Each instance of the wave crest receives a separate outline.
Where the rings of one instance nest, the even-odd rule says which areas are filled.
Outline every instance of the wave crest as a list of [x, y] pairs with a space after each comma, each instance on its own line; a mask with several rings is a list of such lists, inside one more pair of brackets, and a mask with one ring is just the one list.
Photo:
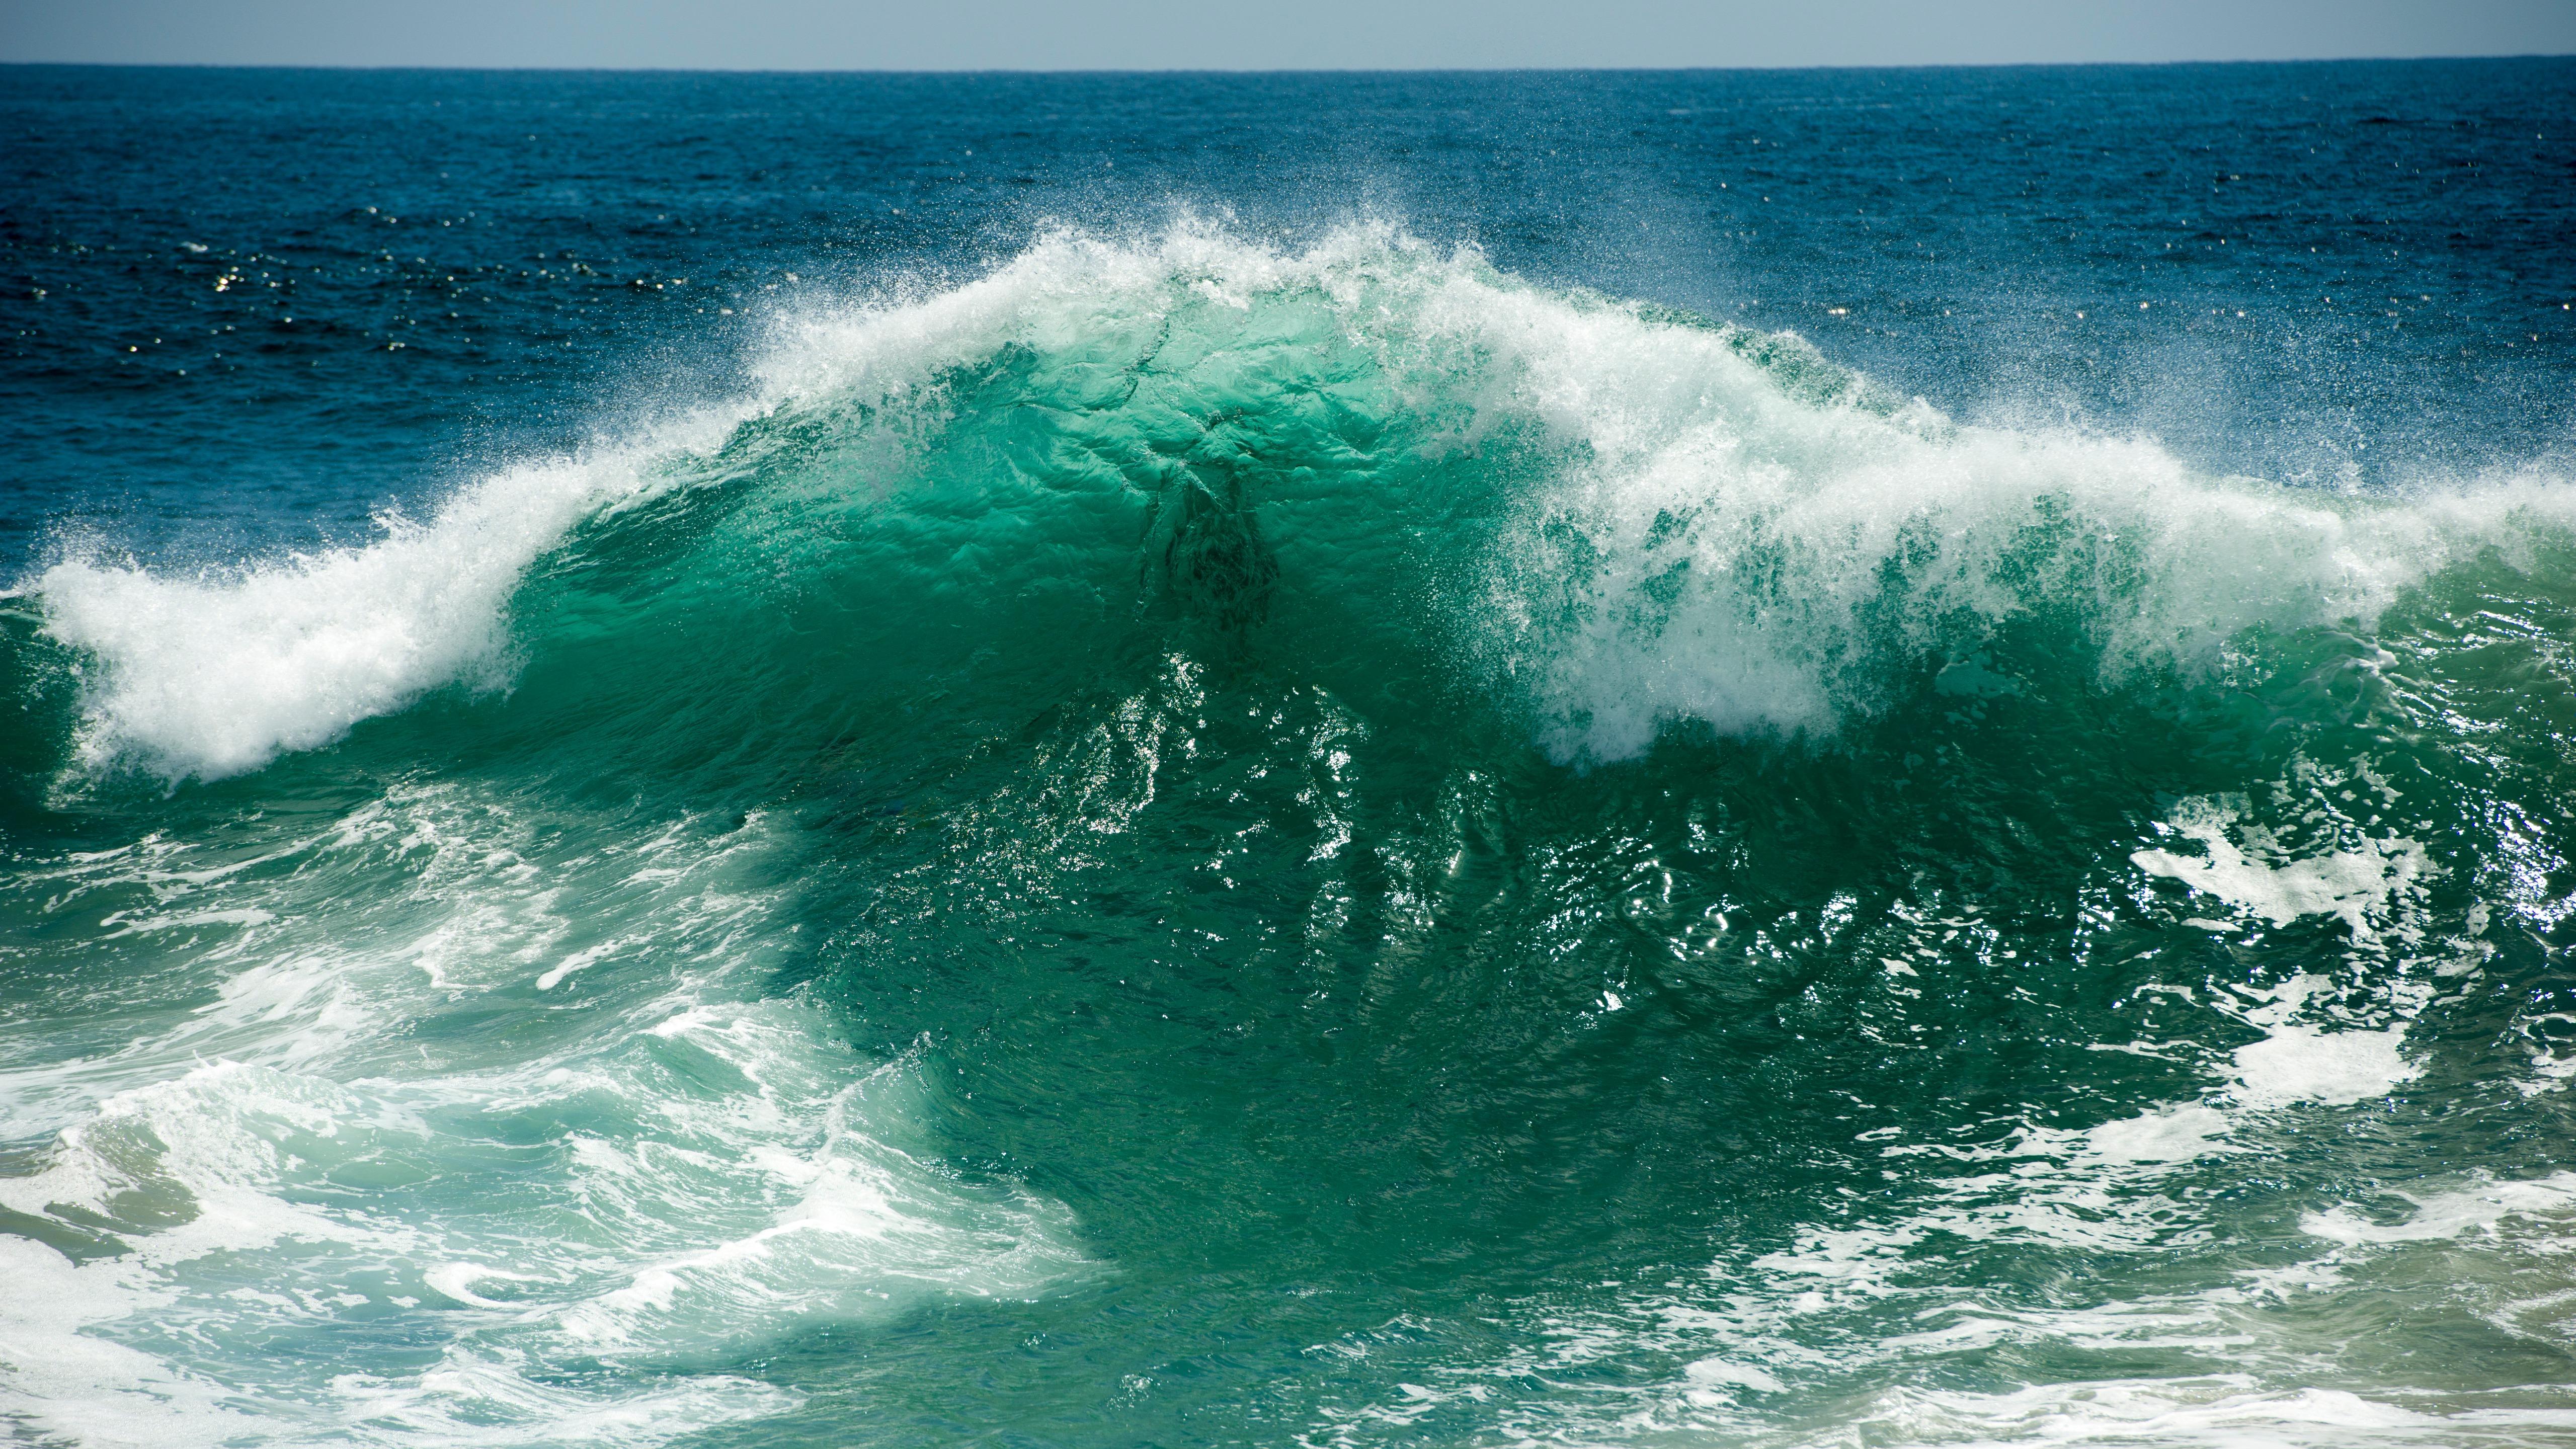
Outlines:
[[[2102, 675], [2203, 662], [2251, 628], [2359, 627], [2442, 567], [2569, 530], [2567, 491], [2546, 479], [2509, 480], [2404, 499], [2349, 498], [2198, 475], [2153, 443], [1967, 427], [1838, 369], [1804, 342], [1533, 286], [1383, 227], [1354, 228], [1296, 254], [1187, 226], [1143, 244], [1054, 234], [982, 278], [776, 318], [748, 394], [632, 440], [508, 470], [461, 489], [423, 523], [387, 519], [376, 542], [186, 577], [88, 553], [63, 558], [33, 581], [49, 636], [89, 660], [77, 757], [92, 772], [131, 764], [176, 781], [249, 772], [452, 684], [499, 686], [512, 672], [512, 603], [536, 562], [563, 548], [615, 550], [617, 529], [584, 526], [674, 488], [719, 487], [764, 494], [769, 529], [810, 533], [796, 559], [858, 539], [924, 584], [908, 606], [934, 618], [937, 589], [1054, 587], [1088, 597], [1136, 590], [1212, 616], [1223, 631], [1348, 627], [1425, 639], [1469, 687], [1518, 699], [1546, 750], [1562, 762], [1629, 758], [1684, 720], [1732, 733], [1827, 734], [1923, 669], [1967, 658], [2022, 621], [2074, 632]], [[1091, 542], [1124, 527], [1141, 541], [1120, 556]], [[1389, 648], [1382, 639], [1335, 646], [1347, 658]]]

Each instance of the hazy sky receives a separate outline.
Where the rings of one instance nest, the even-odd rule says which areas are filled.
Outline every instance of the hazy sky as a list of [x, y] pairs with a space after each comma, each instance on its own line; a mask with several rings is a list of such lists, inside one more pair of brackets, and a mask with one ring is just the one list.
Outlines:
[[393, 0], [0, 0], [0, 60], [238, 64], [838, 69], [1373, 68], [1588, 66], [1778, 66], [2312, 58], [2576, 52], [2576, 0], [1924, 0], [1769, 0], [1760, 4], [1674, 0], [1452, 0], [1270, 0], [1264, 4], [1134, 0]]

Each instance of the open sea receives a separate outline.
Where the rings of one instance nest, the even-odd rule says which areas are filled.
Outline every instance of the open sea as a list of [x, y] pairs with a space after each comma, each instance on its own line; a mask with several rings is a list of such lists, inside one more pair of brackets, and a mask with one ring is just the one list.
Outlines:
[[898, 76], [0, 68], [0, 1441], [67, 1446], [996, 1447], [2576, 1446], [2576, 59], [1782, 72]]

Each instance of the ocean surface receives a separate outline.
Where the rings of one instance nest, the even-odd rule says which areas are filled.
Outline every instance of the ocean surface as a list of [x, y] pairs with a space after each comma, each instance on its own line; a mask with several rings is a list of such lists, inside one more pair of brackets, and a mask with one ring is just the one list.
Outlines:
[[26, 1446], [1691, 1446], [2576, 1444], [2576, 60], [1741, 73], [958, 77], [0, 69], [0, 1435]]

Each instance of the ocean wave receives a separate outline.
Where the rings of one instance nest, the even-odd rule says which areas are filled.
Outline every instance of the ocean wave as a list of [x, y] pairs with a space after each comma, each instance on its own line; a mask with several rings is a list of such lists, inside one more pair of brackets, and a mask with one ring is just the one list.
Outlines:
[[[29, 581], [46, 635], [80, 662], [79, 767], [215, 780], [328, 744], [443, 687], [502, 691], [551, 641], [514, 614], [542, 561], [612, 562], [673, 492], [739, 493], [681, 591], [735, 609], [755, 636], [779, 575], [878, 573], [854, 586], [919, 632], [961, 593], [987, 618], [1016, 596], [1080, 600], [1105, 631], [1156, 599], [1240, 632], [1266, 624], [1290, 653], [1403, 662], [1409, 636], [1432, 657], [1403, 666], [1509, 703], [1550, 756], [1569, 762], [1625, 760], [1686, 721], [1730, 734], [1823, 735], [1883, 707], [1917, 669], [1971, 660], [2012, 628], [2054, 628], [2078, 641], [2098, 681], [2212, 668], [2232, 642], [2264, 629], [2369, 628], [2390, 603], [2447, 568], [2492, 557], [2517, 567], [2568, 537], [2571, 491], [2541, 476], [2448, 484], [2401, 497], [2345, 496], [2198, 474], [2149, 441], [1967, 427], [1835, 367], [1800, 340], [1534, 286], [1384, 227], [1355, 228], [1295, 254], [1191, 226], [1145, 242], [1052, 234], [980, 278], [775, 316], [743, 397], [568, 457], [512, 467], [463, 488], [419, 521], [386, 518], [377, 541], [189, 575], [75, 549]], [[655, 600], [623, 627], [649, 633]]]

